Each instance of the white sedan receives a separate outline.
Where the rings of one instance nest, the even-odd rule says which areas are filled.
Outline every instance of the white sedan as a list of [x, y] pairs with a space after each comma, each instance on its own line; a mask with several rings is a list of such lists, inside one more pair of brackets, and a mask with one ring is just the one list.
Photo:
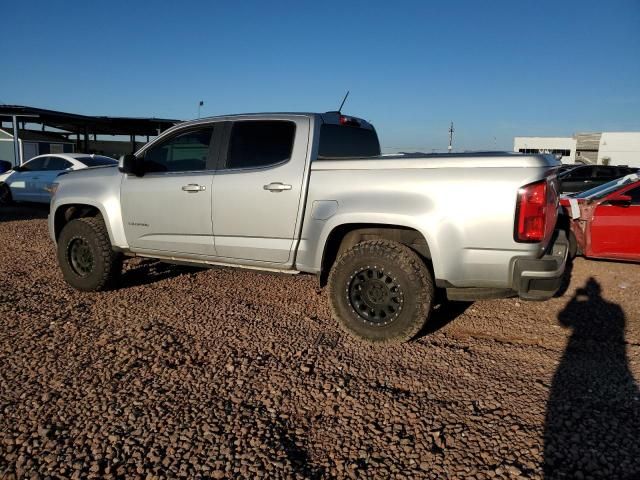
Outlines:
[[0, 204], [7, 204], [13, 201], [22, 201], [46, 203], [50, 202], [49, 188], [59, 174], [66, 171], [102, 166], [113, 166], [119, 163], [115, 160], [105, 156], [76, 153], [67, 154], [50, 154], [37, 156], [24, 163], [22, 166], [16, 167], [0, 175]]

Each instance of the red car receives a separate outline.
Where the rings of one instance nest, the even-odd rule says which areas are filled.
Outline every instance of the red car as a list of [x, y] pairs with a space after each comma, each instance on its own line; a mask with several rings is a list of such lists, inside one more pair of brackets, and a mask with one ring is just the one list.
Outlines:
[[572, 253], [580, 253], [586, 257], [640, 262], [640, 178], [637, 173], [626, 176], [572, 196], [561, 197], [560, 201], [570, 218]]

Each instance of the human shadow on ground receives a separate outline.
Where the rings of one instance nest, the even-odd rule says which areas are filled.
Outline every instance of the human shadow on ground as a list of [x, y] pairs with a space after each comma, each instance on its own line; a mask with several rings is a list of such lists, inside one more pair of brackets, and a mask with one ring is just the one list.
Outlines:
[[553, 379], [546, 414], [544, 440], [544, 472], [547, 479], [581, 478], [640, 479], [640, 392], [629, 367], [626, 353], [625, 330], [625, 316], [621, 307], [602, 298], [600, 284], [591, 277], [583, 288], [579, 289], [558, 316], [560, 326], [571, 329], [572, 333]]

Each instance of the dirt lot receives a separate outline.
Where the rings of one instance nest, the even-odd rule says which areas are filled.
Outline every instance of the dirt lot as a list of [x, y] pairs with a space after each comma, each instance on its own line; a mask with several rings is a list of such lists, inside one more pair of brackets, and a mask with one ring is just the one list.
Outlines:
[[314, 277], [287, 277], [221, 269], [197, 270], [138, 260], [129, 261], [120, 290], [89, 294], [73, 291], [63, 283], [46, 230], [46, 212], [29, 206], [0, 211], [0, 478], [155, 478], [297, 477], [302, 478], [640, 478], [640, 396], [637, 381], [640, 377], [640, 265], [576, 260], [565, 296], [543, 303], [526, 303], [513, 299], [438, 307], [429, 328], [413, 343], [387, 348], [363, 346], [342, 333], [330, 317], [324, 292], [317, 289]]

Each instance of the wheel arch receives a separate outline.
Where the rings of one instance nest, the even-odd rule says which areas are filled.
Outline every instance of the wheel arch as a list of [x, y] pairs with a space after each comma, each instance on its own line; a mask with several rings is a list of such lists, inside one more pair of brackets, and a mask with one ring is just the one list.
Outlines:
[[426, 238], [420, 231], [412, 227], [402, 225], [378, 223], [346, 223], [334, 227], [329, 233], [324, 243], [319, 278], [321, 287], [326, 285], [331, 268], [341, 253], [359, 243], [368, 240], [381, 239], [395, 241], [407, 246], [419, 254], [433, 274], [432, 251]]
[[104, 213], [99, 206], [88, 203], [69, 203], [57, 206], [53, 214], [53, 232], [55, 240], [57, 241], [64, 226], [72, 220], [80, 218], [101, 216], [106, 226], [110, 241], [113, 245], [113, 239], [109, 224], [105, 221], [105, 217]]

